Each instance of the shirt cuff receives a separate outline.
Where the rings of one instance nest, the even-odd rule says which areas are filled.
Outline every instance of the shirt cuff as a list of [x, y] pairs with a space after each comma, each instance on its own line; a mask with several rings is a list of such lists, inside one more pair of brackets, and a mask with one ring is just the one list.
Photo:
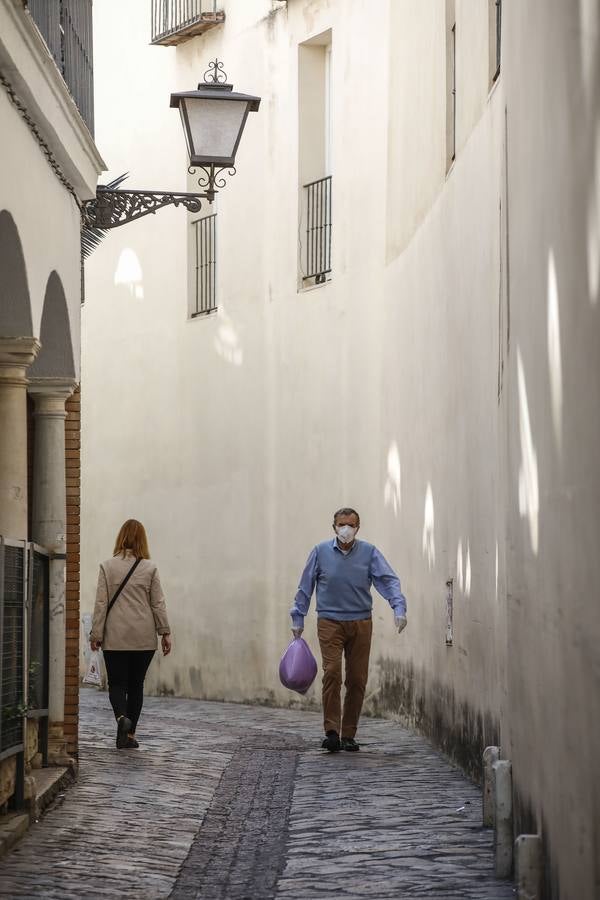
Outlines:
[[159, 628], [157, 629], [157, 633], [161, 636], [170, 634], [170, 628], [166, 627], [162, 627], [164, 628]]
[[294, 628], [304, 628], [304, 616], [303, 616], [297, 612], [292, 612], [291, 615], [292, 623]]

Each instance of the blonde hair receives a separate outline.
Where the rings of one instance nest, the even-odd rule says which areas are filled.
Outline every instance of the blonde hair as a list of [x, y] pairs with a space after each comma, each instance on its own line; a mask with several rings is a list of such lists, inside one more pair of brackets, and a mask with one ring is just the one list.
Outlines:
[[136, 558], [150, 559], [147, 537], [145, 529], [141, 522], [134, 519], [128, 519], [121, 527], [116, 540], [113, 555], [125, 557], [127, 550], [131, 550], [133, 554]]

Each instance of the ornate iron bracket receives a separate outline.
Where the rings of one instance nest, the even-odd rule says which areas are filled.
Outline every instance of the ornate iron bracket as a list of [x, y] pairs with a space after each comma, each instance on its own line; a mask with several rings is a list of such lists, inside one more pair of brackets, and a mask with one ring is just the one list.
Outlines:
[[191, 213], [199, 213], [202, 207], [201, 200], [212, 199], [208, 193], [180, 193], [136, 190], [132, 191], [116, 190], [98, 185], [95, 199], [84, 202], [82, 210], [82, 224], [85, 229], [110, 229], [130, 222], [149, 214], [154, 214], [158, 210], [168, 205], [183, 206]]
[[201, 172], [200, 176], [197, 181], [200, 187], [206, 189], [205, 197], [212, 203], [216, 194], [221, 189], [225, 187], [227, 183], [227, 178], [236, 174], [236, 170], [234, 166], [226, 166], [220, 167], [212, 164], [206, 166], [198, 167], [192, 166], [188, 167], [188, 173], [193, 176]]

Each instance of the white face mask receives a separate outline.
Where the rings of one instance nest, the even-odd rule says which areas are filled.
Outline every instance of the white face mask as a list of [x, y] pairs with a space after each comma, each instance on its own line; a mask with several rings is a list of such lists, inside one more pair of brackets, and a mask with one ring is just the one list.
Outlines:
[[336, 533], [340, 541], [344, 544], [348, 544], [353, 541], [355, 536], [358, 529], [349, 525], [345, 525], [336, 527]]

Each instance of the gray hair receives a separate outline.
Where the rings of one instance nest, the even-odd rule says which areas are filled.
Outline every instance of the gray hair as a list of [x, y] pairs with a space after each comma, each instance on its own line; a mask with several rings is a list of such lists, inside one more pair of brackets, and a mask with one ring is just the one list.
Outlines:
[[360, 525], [360, 517], [358, 513], [355, 509], [351, 508], [340, 508], [334, 513], [333, 522], [334, 527], [339, 516], [348, 516], [352, 515], [356, 516], [358, 524]]

